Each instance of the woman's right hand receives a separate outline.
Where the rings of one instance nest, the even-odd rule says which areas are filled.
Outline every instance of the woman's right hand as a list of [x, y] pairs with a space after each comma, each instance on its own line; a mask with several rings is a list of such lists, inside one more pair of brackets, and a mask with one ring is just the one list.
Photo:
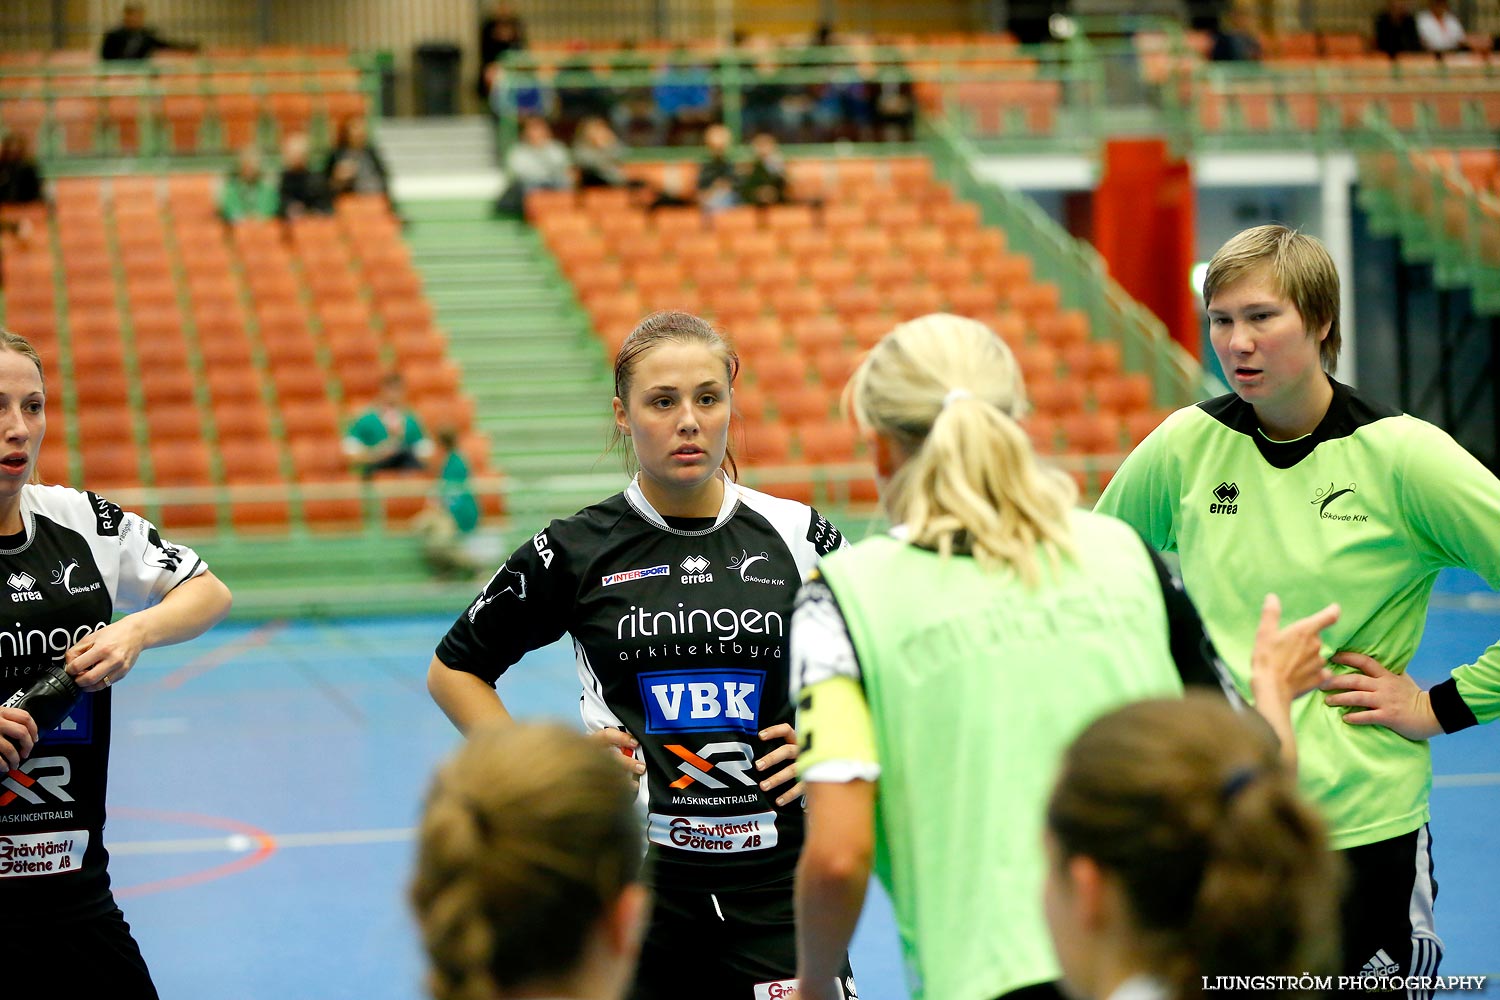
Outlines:
[[646, 769], [645, 762], [634, 757], [634, 752], [640, 744], [627, 731], [615, 728], [604, 728], [591, 734], [594, 738], [617, 751], [618, 758], [633, 780], [638, 781]]
[[14, 708], [0, 708], [0, 761], [4, 764], [7, 771], [17, 768], [20, 764], [31, 752], [39, 736], [37, 726], [28, 712]]
[[1251, 687], [1258, 697], [1262, 690], [1272, 691], [1290, 701], [1318, 687], [1332, 675], [1321, 649], [1321, 631], [1337, 621], [1340, 613], [1339, 605], [1331, 604], [1305, 618], [1282, 627], [1280, 623], [1281, 609], [1279, 598], [1274, 594], [1267, 594], [1263, 604], [1261, 620], [1256, 633], [1251, 666]]

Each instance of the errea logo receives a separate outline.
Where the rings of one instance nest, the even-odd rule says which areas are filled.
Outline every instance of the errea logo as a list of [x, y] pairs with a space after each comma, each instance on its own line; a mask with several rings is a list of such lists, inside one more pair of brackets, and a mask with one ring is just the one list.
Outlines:
[[1222, 482], [1214, 489], [1213, 494], [1218, 502], [1209, 504], [1209, 514], [1225, 514], [1232, 515], [1237, 513], [1237, 500], [1240, 494], [1237, 484], [1230, 482]]
[[10, 595], [12, 602], [43, 601], [43, 595], [33, 589], [36, 583], [35, 578], [24, 572], [11, 573], [7, 581], [14, 592]]
[[681, 579], [682, 584], [711, 583], [714, 577], [707, 571], [711, 565], [709, 561], [700, 555], [695, 555], [686, 558], [679, 564], [684, 573]]

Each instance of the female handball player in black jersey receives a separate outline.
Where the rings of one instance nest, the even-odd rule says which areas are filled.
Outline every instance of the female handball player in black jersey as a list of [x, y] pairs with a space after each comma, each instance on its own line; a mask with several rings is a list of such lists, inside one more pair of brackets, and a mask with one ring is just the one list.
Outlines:
[[[844, 543], [838, 530], [809, 506], [742, 488], [725, 471], [737, 356], [707, 322], [683, 312], [649, 315], [629, 336], [615, 360], [615, 425], [632, 446], [641, 471], [623, 492], [549, 525], [512, 554], [442, 640], [428, 671], [428, 689], [451, 720], [465, 733], [481, 721], [509, 718], [493, 685], [522, 656], [569, 633], [574, 641], [585, 726], [632, 756], [622, 761], [646, 779], [648, 875], [655, 900], [632, 1000], [676, 1000], [688, 996], [746, 1000], [783, 996], [795, 986], [794, 871], [803, 836], [803, 810], [790, 765], [796, 754], [788, 687], [787, 631], [797, 588], [819, 558]], [[846, 959], [839, 970], [837, 996], [855, 995]]]
[[[37, 483], [37, 463], [46, 425], [44, 376], [39, 355], [27, 340], [0, 328], [0, 562], [11, 600], [0, 636], [0, 705], [10, 706], [60, 664], [82, 696], [59, 723], [41, 732], [30, 711], [0, 706], [0, 938], [6, 954], [5, 996], [106, 995], [124, 1000], [154, 1000], [157, 996], [147, 967], [111, 892], [102, 835], [112, 708], [110, 688], [128, 674], [143, 649], [183, 641], [203, 632], [227, 613], [231, 595], [191, 550], [164, 542], [151, 524], [94, 494]], [[75, 692], [64, 680], [53, 679], [56, 691]]]

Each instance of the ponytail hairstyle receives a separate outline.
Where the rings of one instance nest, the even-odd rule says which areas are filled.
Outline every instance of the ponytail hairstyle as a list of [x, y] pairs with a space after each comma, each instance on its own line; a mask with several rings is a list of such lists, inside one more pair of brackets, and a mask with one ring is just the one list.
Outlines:
[[1021, 373], [1010, 349], [991, 329], [977, 321], [947, 314], [932, 314], [897, 326], [867, 354], [844, 391], [844, 404], [862, 428], [894, 440], [910, 457], [892, 478], [883, 498], [892, 522], [906, 525], [911, 543], [935, 549], [945, 558], [957, 550], [971, 553], [985, 568], [1010, 567], [1030, 587], [1039, 581], [1038, 546], [1053, 564], [1073, 550], [1068, 514], [1077, 497], [1076, 487], [1063, 473], [1039, 466], [1026, 433], [1017, 422], [1028, 410]]
[[639, 880], [644, 847], [635, 808], [636, 792], [606, 748], [560, 725], [496, 724], [476, 731], [439, 772], [429, 792], [419, 832], [418, 857], [410, 893], [430, 963], [430, 987], [435, 1000], [493, 1000], [497, 991], [513, 989], [533, 979], [568, 975], [580, 959], [591, 928], [626, 888]]
[[[8, 351], [19, 354], [29, 359], [36, 367], [39, 379], [42, 383], [45, 392], [45, 375], [43, 363], [37, 350], [27, 339], [0, 326], [0, 351]], [[34, 462], [29, 479], [31, 483], [40, 483], [40, 471]]]
[[[724, 338], [707, 320], [683, 311], [658, 311], [643, 318], [627, 337], [618, 351], [614, 365], [614, 381], [615, 395], [629, 409], [629, 395], [637, 365], [644, 355], [664, 342], [699, 344], [719, 354], [725, 365], [727, 386], [732, 390], [740, 365], [738, 355]], [[634, 471], [635, 459], [633, 451], [624, 441], [616, 425], [612, 428], [608, 448], [621, 450], [627, 471]], [[738, 467], [728, 444], [721, 467], [727, 468], [732, 479], [738, 479]]]
[[1328, 974], [1337, 962], [1342, 868], [1329, 848], [1322, 821], [1296, 791], [1295, 776], [1284, 768], [1271, 730], [1242, 717], [1220, 700], [1204, 694], [1181, 699], [1138, 702], [1100, 718], [1084, 731], [1065, 754], [1046, 818], [1064, 859], [1085, 855], [1119, 880], [1149, 970], [1166, 978], [1178, 1000], [1200, 997], [1204, 976]]

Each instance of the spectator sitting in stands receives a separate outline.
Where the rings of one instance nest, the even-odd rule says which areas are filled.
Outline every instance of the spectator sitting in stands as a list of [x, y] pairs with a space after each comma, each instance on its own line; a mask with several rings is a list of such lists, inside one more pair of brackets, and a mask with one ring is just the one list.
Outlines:
[[1374, 23], [1374, 46], [1376, 50], [1393, 58], [1401, 53], [1422, 51], [1422, 45], [1417, 32], [1416, 23], [1407, 0], [1390, 0], [1386, 8], [1376, 15]]
[[624, 147], [603, 117], [587, 117], [580, 122], [572, 149], [573, 163], [578, 172], [579, 187], [623, 187], [631, 185], [623, 170]]
[[1423, 49], [1439, 55], [1461, 49], [1466, 45], [1466, 34], [1462, 25], [1445, 0], [1430, 0], [1426, 8], [1416, 14], [1415, 21], [1416, 30]]
[[105, 60], [145, 60], [158, 50], [186, 51], [191, 52], [198, 50], [196, 43], [177, 42], [165, 40], [146, 24], [144, 5], [140, 3], [126, 3], [123, 8], [121, 25], [105, 33], [102, 41], [100, 59]]
[[506, 167], [510, 180], [495, 207], [496, 214], [520, 217], [523, 213], [526, 194], [534, 190], [571, 190], [574, 186], [574, 173], [567, 149], [553, 137], [550, 126], [545, 119], [535, 117], [524, 120], [520, 141], [506, 155]]
[[495, 3], [492, 8], [491, 13], [482, 23], [479, 36], [480, 68], [477, 84], [477, 93], [481, 101], [488, 103], [491, 88], [492, 74], [488, 71], [491, 66], [503, 59], [508, 52], [523, 50], [526, 46], [523, 22], [510, 3]]
[[344, 451], [361, 475], [368, 478], [375, 472], [384, 470], [417, 471], [424, 469], [426, 460], [433, 454], [433, 445], [424, 432], [417, 418], [404, 402], [402, 377], [393, 371], [382, 379], [378, 396], [370, 408], [353, 421], [344, 440]]
[[727, 126], [717, 122], [705, 130], [703, 140], [708, 156], [700, 162], [696, 185], [700, 205], [708, 212], [713, 212], [739, 204], [738, 177], [736, 168], [730, 157], [731, 134]]
[[279, 198], [277, 186], [263, 169], [258, 151], [253, 147], [245, 147], [238, 156], [235, 169], [227, 175], [220, 193], [219, 204], [220, 215], [226, 222], [234, 223], [246, 218], [272, 218], [278, 214]]
[[753, 159], [741, 183], [740, 192], [741, 200], [752, 205], [763, 206], [788, 203], [789, 199], [788, 184], [785, 162], [775, 137], [769, 133], [760, 133], [751, 140]]
[[1227, 16], [1224, 23], [1214, 37], [1210, 57], [1211, 61], [1259, 61], [1261, 57], [1261, 45], [1255, 31], [1254, 15], [1243, 4], [1237, 3]]
[[325, 164], [325, 176], [332, 198], [347, 194], [373, 194], [383, 196], [395, 215], [395, 207], [390, 195], [388, 172], [382, 157], [369, 141], [367, 121], [362, 117], [352, 117], [341, 122], [337, 131], [336, 143]]
[[27, 136], [18, 132], [11, 132], [0, 141], [0, 204], [24, 204], [43, 201], [42, 183], [39, 167], [31, 153]]
[[304, 133], [294, 133], [287, 136], [283, 143], [277, 215], [286, 219], [293, 219], [312, 214], [329, 214], [332, 209], [331, 195], [326, 180], [322, 174], [312, 171], [309, 167], [309, 139]]
[[887, 64], [877, 65], [872, 61], [860, 64], [860, 69], [871, 87], [875, 116], [876, 139], [883, 141], [910, 141], [914, 135], [916, 111], [915, 89], [906, 66]]
[[470, 469], [458, 449], [459, 435], [450, 428], [442, 428], [436, 435], [438, 452], [434, 464], [438, 471], [436, 489], [426, 508], [415, 518], [413, 525], [422, 541], [423, 556], [429, 567], [439, 578], [469, 578], [478, 572], [481, 564], [466, 547], [480, 521], [480, 509], [470, 484]]

